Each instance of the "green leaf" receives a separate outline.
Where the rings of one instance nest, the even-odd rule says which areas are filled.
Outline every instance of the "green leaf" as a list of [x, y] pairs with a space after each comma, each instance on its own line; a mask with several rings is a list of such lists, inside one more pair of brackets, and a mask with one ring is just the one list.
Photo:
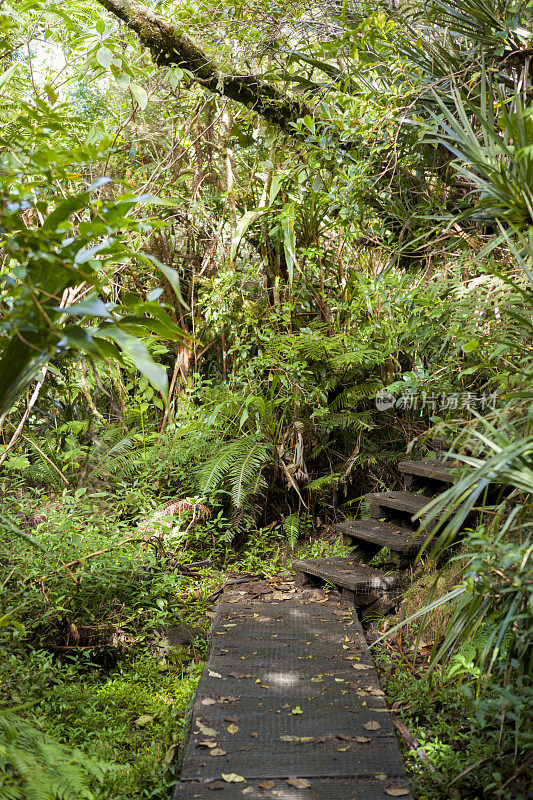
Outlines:
[[130, 87], [132, 94], [142, 111], [146, 109], [148, 102], [148, 96], [146, 90], [138, 84], [131, 83]]
[[114, 55], [112, 51], [108, 47], [103, 46], [97, 51], [96, 58], [98, 62], [103, 68], [108, 69], [111, 65]]
[[137, 368], [150, 382], [153, 386], [166, 396], [168, 388], [168, 381], [166, 371], [158, 364], [152, 360], [145, 345], [135, 337], [123, 331], [117, 326], [108, 326], [101, 332], [107, 337], [116, 342], [123, 351], [131, 360]]
[[126, 90], [130, 87], [131, 79], [128, 74], [124, 72], [121, 72], [115, 76], [116, 83], [121, 90]]
[[296, 266], [295, 243], [295, 234], [294, 230], [295, 216], [295, 205], [293, 202], [285, 204], [282, 217], [282, 227], [284, 238], [284, 249], [289, 279], [289, 284], [293, 283], [294, 266]]
[[0, 76], [0, 89], [1, 91], [9, 81], [19, 67], [19, 63], [15, 63], [10, 67]]
[[268, 211], [266, 210], [255, 210], [247, 211], [239, 221], [237, 226], [235, 235], [232, 240], [230, 255], [230, 259], [233, 261], [237, 252], [240, 243], [249, 226]]
[[[64, 309], [64, 313], [86, 316], [94, 316], [110, 319], [114, 319], [109, 312], [109, 304], [105, 304], [101, 299], [92, 297], [74, 304]], [[62, 310], [58, 308], [57, 310]]]

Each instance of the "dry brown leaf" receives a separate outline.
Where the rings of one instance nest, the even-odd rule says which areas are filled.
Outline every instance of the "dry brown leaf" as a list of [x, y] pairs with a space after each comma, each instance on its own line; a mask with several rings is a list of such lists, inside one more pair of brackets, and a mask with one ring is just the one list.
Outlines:
[[295, 788], [303, 789], [304, 788], [308, 788], [311, 786], [311, 782], [304, 778], [300, 778], [293, 776], [295, 777], [291, 777], [287, 780], [287, 784]]
[[216, 704], [217, 702], [215, 699], [211, 698], [205, 698], [200, 701], [201, 703], [201, 705], [208, 706]]
[[275, 782], [271, 780], [265, 780], [258, 784], [261, 789], [269, 790], [274, 788], [275, 786]]
[[314, 741], [315, 739], [314, 737], [308, 736], [301, 737], [293, 735], [284, 735], [279, 737], [281, 741], [297, 743], [302, 743]]
[[404, 796], [409, 794], [409, 789], [402, 787], [391, 787], [387, 789], [386, 788], [385, 793], [390, 796], [397, 797]]
[[245, 780], [246, 779], [242, 776], [235, 773], [230, 773], [226, 774], [222, 773], [222, 779], [228, 783], [235, 783], [244, 782]]
[[196, 743], [196, 746], [200, 748], [216, 748], [217, 746], [217, 742], [210, 740], [203, 740]]
[[356, 670], [371, 670], [372, 666], [359, 663], [355, 663], [351, 666]]
[[226, 751], [218, 747], [211, 750], [210, 753], [211, 756], [223, 756], [227, 754], [227, 751]]
[[198, 730], [206, 736], [213, 737], [211, 736], [216, 736], [217, 731], [214, 729], [204, 725], [201, 721], [197, 721], [196, 724]]
[[257, 739], [259, 737], [259, 733], [257, 732], [251, 732], [250, 735], [252, 738]]
[[154, 716], [146, 714], [141, 716], [137, 719], [135, 720], [135, 724], [142, 727], [151, 722], [154, 720]]
[[376, 731], [380, 729], [381, 727], [380, 723], [374, 720], [370, 720], [369, 722], [365, 723], [364, 723], [363, 727], [367, 730], [372, 731]]
[[355, 740], [359, 743], [367, 743], [371, 741], [370, 737], [361, 736], [357, 736]]
[[179, 739], [170, 746], [165, 755], [164, 760], [164, 764], [170, 764], [173, 760], [175, 756], [176, 751], [179, 747]]
[[238, 726], [234, 724], [230, 724], [227, 728], [227, 731], [231, 734], [235, 734], [239, 730]]

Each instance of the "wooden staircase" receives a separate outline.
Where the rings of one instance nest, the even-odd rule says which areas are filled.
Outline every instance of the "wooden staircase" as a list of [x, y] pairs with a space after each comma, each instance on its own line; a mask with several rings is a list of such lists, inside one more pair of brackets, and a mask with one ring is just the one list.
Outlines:
[[[437, 523], [433, 521], [421, 535], [419, 529], [424, 516], [414, 519], [424, 509], [430, 500], [458, 479], [459, 471], [452, 461], [434, 460], [403, 461], [397, 466], [409, 490], [372, 493], [365, 496], [369, 509], [370, 519], [343, 522], [333, 527], [343, 534], [344, 543], [352, 549], [353, 556], [302, 560], [292, 562], [299, 586], [310, 586], [326, 582], [337, 587], [346, 601], [363, 609], [361, 614], [363, 618], [372, 613], [384, 613], [395, 605], [401, 587], [401, 571], [412, 564], [424, 542]], [[369, 566], [368, 562], [383, 549], [387, 547], [395, 561], [392, 570], [379, 570]]]

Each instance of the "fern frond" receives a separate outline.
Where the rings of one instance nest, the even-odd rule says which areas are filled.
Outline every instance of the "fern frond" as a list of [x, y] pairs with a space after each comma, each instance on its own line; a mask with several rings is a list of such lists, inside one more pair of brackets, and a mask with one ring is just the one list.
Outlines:
[[199, 493], [203, 495], [213, 490], [220, 485], [222, 480], [228, 472], [233, 460], [233, 443], [222, 446], [218, 453], [206, 461], [199, 471], [198, 475], [199, 483]]
[[94, 760], [77, 750], [70, 752], [62, 745], [30, 724], [23, 718], [11, 712], [2, 712], [0, 716], [0, 763], [2, 767], [0, 778], [1, 797], [6, 800], [95, 800], [89, 784], [89, 778], [101, 780], [105, 773], [113, 769], [112, 765]]
[[235, 459], [229, 470], [229, 478], [232, 483], [231, 491], [233, 502], [237, 508], [242, 507], [243, 502], [247, 495], [255, 493], [258, 489], [261, 477], [262, 470], [271, 454], [270, 446], [262, 442], [255, 440], [255, 437], [247, 437], [239, 442], [239, 447], [235, 449]]

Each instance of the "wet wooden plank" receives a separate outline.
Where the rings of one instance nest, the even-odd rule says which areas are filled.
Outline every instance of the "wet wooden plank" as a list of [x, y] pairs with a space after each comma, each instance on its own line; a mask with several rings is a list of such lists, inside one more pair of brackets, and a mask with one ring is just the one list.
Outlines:
[[369, 501], [370, 505], [370, 515], [376, 519], [386, 516], [388, 511], [393, 512], [399, 512], [406, 515], [411, 519], [416, 514], [422, 511], [427, 504], [431, 501], [431, 498], [414, 492], [402, 491], [385, 491], [387, 492], [372, 493], [365, 496], [365, 499]]
[[[213, 797], [228, 798], [285, 798], [292, 800], [386, 800], [388, 788], [405, 788], [404, 797], [411, 799], [385, 698], [358, 617], [332, 603], [321, 605], [295, 599], [282, 603], [260, 601], [239, 603], [235, 597], [221, 602], [213, 627], [210, 659], [200, 681], [193, 706], [189, 740], [186, 746], [180, 780], [173, 800]], [[226, 781], [223, 776], [239, 775], [244, 780]]]
[[412, 529], [372, 519], [352, 521], [337, 524], [333, 527], [346, 537], [350, 537], [356, 543], [361, 540], [375, 544], [381, 547], [386, 547], [395, 552], [402, 554], [418, 550], [424, 540], [417, 537], [416, 533]]
[[454, 483], [457, 479], [457, 466], [450, 462], [434, 459], [426, 460], [405, 460], [400, 462], [398, 466], [398, 470], [406, 475], [421, 477], [448, 484]]
[[384, 591], [394, 588], [398, 582], [398, 576], [378, 570], [349, 557], [334, 557], [319, 559], [309, 559], [293, 562], [293, 568], [297, 574], [314, 576], [344, 588], [356, 594], [374, 594], [378, 591]]

